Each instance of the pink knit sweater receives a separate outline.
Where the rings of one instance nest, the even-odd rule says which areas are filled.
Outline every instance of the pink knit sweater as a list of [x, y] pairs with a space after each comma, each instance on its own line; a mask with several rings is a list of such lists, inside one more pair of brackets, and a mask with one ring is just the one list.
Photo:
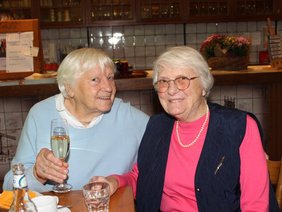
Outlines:
[[[194, 185], [194, 179], [197, 165], [204, 142], [207, 130], [208, 123], [199, 138], [195, 144], [188, 148], [184, 148], [180, 146], [177, 139], [175, 125], [172, 134], [167, 166], [162, 199], [160, 209], [165, 212], [178, 211], [198, 211], [195, 194]], [[265, 155], [256, 122], [251, 117], [247, 116], [247, 127], [244, 139], [240, 147], [241, 169], [240, 181], [241, 191], [241, 212], [256, 211], [264, 212], [268, 211], [269, 197], [269, 181]], [[190, 123], [179, 122], [179, 131], [181, 142], [185, 144], [190, 143], [197, 135], [204, 121], [205, 117], [204, 116], [199, 119]], [[136, 182], [138, 175], [138, 168], [136, 163], [131, 172], [125, 174], [120, 176], [116, 175], [119, 181], [119, 186], [131, 185], [135, 196], [136, 192]]]

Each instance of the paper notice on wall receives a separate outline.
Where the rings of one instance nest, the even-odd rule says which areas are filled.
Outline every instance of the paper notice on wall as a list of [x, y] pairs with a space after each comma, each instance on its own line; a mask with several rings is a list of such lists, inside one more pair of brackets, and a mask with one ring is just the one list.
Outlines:
[[6, 72], [33, 72], [34, 70], [33, 57], [33, 32], [25, 32], [21, 33], [7, 33], [6, 36]]

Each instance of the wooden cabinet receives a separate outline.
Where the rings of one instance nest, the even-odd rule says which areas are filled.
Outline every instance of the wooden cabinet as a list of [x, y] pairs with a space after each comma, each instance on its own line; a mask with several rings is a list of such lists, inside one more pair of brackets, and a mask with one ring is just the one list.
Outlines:
[[235, 17], [238, 20], [242, 19], [246, 21], [255, 21], [260, 20], [265, 21], [267, 17], [269, 17], [273, 20], [282, 20], [282, 12], [281, 14], [282, 8], [282, 4], [281, 0], [234, 0], [234, 12], [233, 16], [235, 21]]
[[9, 11], [10, 14], [16, 19], [29, 19], [33, 17], [32, 14], [32, 0], [2, 0], [4, 1], [0, 1], [0, 13], [2, 9], [4, 11]]
[[207, 22], [236, 21], [265, 21], [268, 16], [273, 20], [282, 20], [282, 0], [38, 0], [0, 0], [0, 9], [7, 10], [14, 14], [16, 19], [29, 18], [39, 18], [41, 23], [41, 28], [83, 27], [101, 25], [110, 25], [158, 23], [174, 23]]
[[[9, 80], [20, 79], [30, 75], [34, 72], [40, 72], [42, 69], [43, 54], [41, 44], [41, 39], [39, 27], [39, 23], [38, 19], [28, 19], [24, 20], [16, 20], [0, 21], [0, 34], [2, 35], [18, 33], [24, 33], [28, 32], [32, 33], [33, 37], [29, 36], [23, 36], [19, 34], [18, 38], [20, 42], [15, 42], [14, 44], [10, 44], [13, 42], [5, 42], [4, 52], [7, 53], [6, 49], [12, 46], [24, 49], [33, 49], [33, 47], [37, 47], [39, 50], [38, 54], [33, 56], [33, 58], [29, 57], [24, 57], [28, 50], [20, 51], [10, 51], [10, 55], [5, 54], [3, 60], [10, 61], [9, 64], [13, 67], [14, 71], [9, 71], [8, 62], [4, 66], [0, 66], [5, 69], [0, 70], [0, 81], [5, 80]], [[22, 42], [22, 40], [24, 44], [18, 44]], [[33, 66], [28, 64], [33, 63]]]
[[280, 0], [276, 0], [274, 4], [274, 14], [276, 19], [278, 20], [282, 20], [282, 1]]
[[95, 25], [106, 25], [110, 23], [111, 25], [118, 24], [124, 24], [129, 22], [133, 22], [135, 19], [134, 13], [135, 13], [135, 0], [40, 0], [39, 13], [42, 28], [57, 27], [73, 27], [82, 26], [80, 27]]
[[187, 12], [183, 6], [185, 4], [186, 6], [186, 1], [178, 0], [137, 0], [137, 12], [137, 21], [140, 22], [147, 22], [154, 23], [165, 22], [167, 23], [172, 22], [176, 23], [179, 22], [183, 23], [185, 19]]
[[205, 21], [204, 20], [211, 22], [209, 21], [215, 21], [222, 20], [227, 21], [229, 18], [231, 21], [232, 13], [232, 1], [228, 0], [190, 0], [187, 6], [187, 9], [189, 14], [187, 20], [189, 22]]
[[275, 14], [274, 5], [275, 1], [263, 0], [237, 0], [236, 2], [235, 0], [234, 11], [234, 16], [238, 17], [238, 18], [246, 20], [247, 19], [251, 21], [258, 20], [266, 20], [267, 17], [271, 17], [273, 18]]
[[[234, 21], [266, 21], [266, 18], [269, 17], [274, 20], [282, 20], [282, 0], [209, 0], [161, 0], [137, 0], [138, 4], [138, 8], [137, 13], [139, 18], [137, 20], [140, 22], [145, 22], [147, 21], [154, 22], [158, 21], [163, 22], [172, 22], [176, 23], [179, 22], [183, 23], [196, 22], [211, 22]], [[169, 13], [171, 8], [175, 8], [175, 12]]]
[[190, 0], [188, 4], [189, 14], [187, 22], [193, 21], [197, 22], [206, 21], [206, 22], [217, 21], [266, 21], [266, 18], [269, 17], [275, 19], [279, 18], [280, 9], [279, 8], [279, 0], [275, 0], [271, 1], [267, 0]]
[[40, 0], [39, 9], [39, 16], [42, 28], [47, 27], [65, 27], [82, 26], [84, 23], [84, 4], [83, 0]]
[[135, 19], [135, 1], [133, 0], [88, 0], [86, 3], [86, 15], [85, 19], [87, 25], [104, 24], [110, 23], [111, 25], [118, 24], [132, 23]]

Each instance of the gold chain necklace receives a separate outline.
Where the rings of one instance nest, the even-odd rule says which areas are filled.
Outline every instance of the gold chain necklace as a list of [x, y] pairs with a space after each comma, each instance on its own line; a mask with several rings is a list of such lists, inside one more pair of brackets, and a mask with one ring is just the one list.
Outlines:
[[176, 133], [178, 142], [181, 147], [187, 148], [191, 146], [196, 143], [202, 132], [203, 131], [208, 119], [208, 115], [209, 109], [207, 105], [207, 109], [205, 119], [203, 124], [198, 134], [194, 140], [190, 143], [186, 145], [182, 143], [180, 138], [178, 129], [179, 127], [179, 123], [177, 120], [176, 125]]

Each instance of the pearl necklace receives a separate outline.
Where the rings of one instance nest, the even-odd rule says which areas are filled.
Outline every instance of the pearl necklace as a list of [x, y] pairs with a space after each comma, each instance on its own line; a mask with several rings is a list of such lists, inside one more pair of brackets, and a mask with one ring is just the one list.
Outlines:
[[196, 143], [202, 132], [203, 131], [208, 119], [208, 115], [209, 109], [207, 105], [207, 109], [205, 119], [203, 124], [198, 134], [194, 140], [190, 143], [186, 145], [182, 143], [180, 138], [178, 129], [179, 127], [179, 123], [177, 120], [176, 125], [176, 133], [178, 142], [181, 147], [187, 148], [191, 146]]

